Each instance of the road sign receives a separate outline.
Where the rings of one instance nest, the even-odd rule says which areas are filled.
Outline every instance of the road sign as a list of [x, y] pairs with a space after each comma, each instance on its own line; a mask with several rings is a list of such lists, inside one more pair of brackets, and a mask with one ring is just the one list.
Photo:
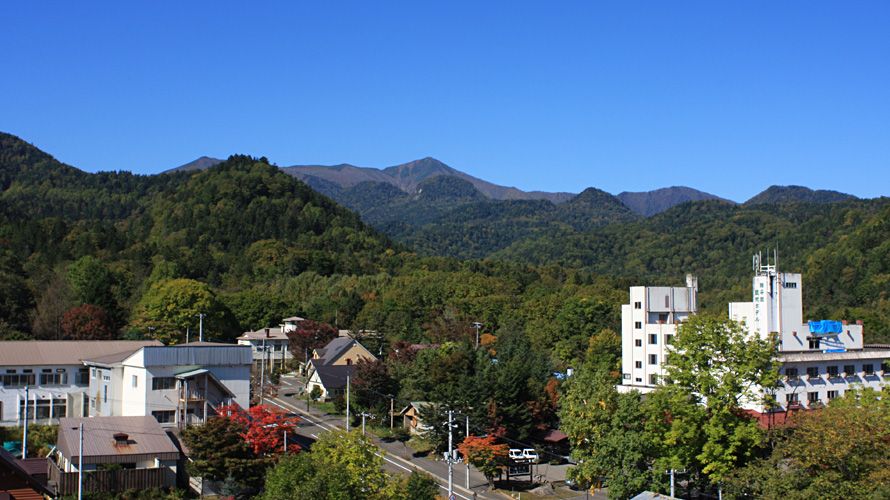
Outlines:
[[452, 493], [449, 498], [449, 500], [456, 500], [456, 498], [455, 494]]

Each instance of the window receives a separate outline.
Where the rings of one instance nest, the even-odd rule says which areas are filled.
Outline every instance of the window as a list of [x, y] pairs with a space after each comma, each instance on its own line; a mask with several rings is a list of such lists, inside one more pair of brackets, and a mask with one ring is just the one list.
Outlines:
[[809, 405], [820, 402], [819, 401], [819, 393], [817, 392], [808, 392], [807, 395], [807, 400]]
[[628, 380], [631, 378], [631, 374], [627, 373], [624, 373], [623, 375], [623, 379]]
[[836, 399], [838, 396], [838, 391], [834, 390], [830, 390], [828, 391], [827, 392], [827, 398], [829, 402], [832, 400]]
[[[27, 418], [30, 420], [45, 420], [50, 419], [50, 415], [54, 419], [67, 417], [67, 403], [65, 398], [58, 398], [56, 399], [39, 399], [27, 401]], [[26, 405], [23, 399], [19, 405], [19, 412], [20, 418], [25, 418]]]
[[826, 369], [829, 378], [837, 378], [838, 376], [838, 367], [836, 366], [828, 366]]
[[36, 385], [36, 375], [32, 374], [8, 374], [3, 375], [2, 381], [4, 386], [9, 387], [22, 387], [30, 385]]
[[649, 364], [652, 365], [656, 365], [657, 363], [657, 355], [655, 354], [650, 354], [649, 357]]
[[98, 378], [98, 370], [95, 368], [90, 368], [91, 378], [95, 378], [94, 379]]
[[634, 309], [641, 309], [642, 307], [641, 302], [634, 302]]
[[809, 342], [809, 349], [820, 349], [820, 339], [810, 339]]
[[660, 313], [658, 319], [660, 323], [667, 323], [668, 319], [668, 314], [664, 313], [661, 314]]
[[797, 287], [797, 283], [795, 282], [788, 282], [784, 283], [784, 288], [789, 289], [796, 289]]
[[665, 337], [665, 344], [670, 345], [672, 345], [674, 336], [673, 334], [667, 334]]
[[636, 323], [635, 321], [635, 329], [641, 329], [642, 327], [642, 322], [637, 321]]
[[863, 368], [864, 376], [873, 376], [874, 374], [873, 364], [863, 364]]
[[651, 374], [649, 377], [649, 384], [652, 385], [657, 385], [658, 383], [658, 376], [654, 374]]
[[786, 403], [791, 404], [797, 404], [799, 401], [798, 394], [796, 393], [792, 393], [790, 394], [786, 394]]
[[139, 387], [138, 386], [138, 376], [136, 375], [132, 375], [132, 386], [135, 388]]
[[67, 385], [68, 381], [67, 373], [42, 373], [40, 376], [40, 385]]
[[90, 407], [91, 409], [95, 409], [96, 407], [96, 400], [92, 398], [90, 398]]
[[850, 377], [855, 376], [856, 374], [856, 370], [855, 365], [844, 365], [844, 370], [845, 376]]
[[152, 390], [165, 390], [174, 389], [176, 386], [176, 381], [175, 377], [154, 377], [152, 380]]
[[85, 386], [89, 385], [89, 369], [85, 368], [81, 368], [75, 375], [75, 384], [81, 386]]
[[103, 403], [107, 403], [108, 386], [104, 386], [103, 389]]
[[158, 423], [173, 423], [175, 420], [175, 410], [160, 410], [156, 411], [152, 411], [152, 416], [156, 419]]
[[642, 340], [640, 339], [635, 339], [635, 346], [637, 347], [641, 347], [642, 345]]
[[788, 381], [795, 381], [799, 379], [798, 372], [797, 368], [786, 368], [785, 370], [785, 374], [787, 378]]
[[657, 335], [655, 334], [649, 334], [648, 341], [649, 344], [652, 345], [656, 345], [657, 343]]
[[640, 369], [642, 368], [642, 361], [635, 361], [635, 368]]
[[635, 382], [640, 383], [642, 383], [642, 378], [638, 377], [636, 379], [635, 377]]
[[819, 368], [817, 367], [807, 367], [807, 374], [808, 378], [815, 378], [819, 377]]
[[890, 374], [890, 365], [887, 361], [883, 361], [881, 365], [881, 369], [884, 373], [886, 375]]

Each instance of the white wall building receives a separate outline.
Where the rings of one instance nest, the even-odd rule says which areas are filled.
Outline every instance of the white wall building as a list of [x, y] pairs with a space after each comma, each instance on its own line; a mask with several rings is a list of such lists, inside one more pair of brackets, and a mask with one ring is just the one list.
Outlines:
[[[763, 264], [759, 254], [754, 259], [752, 302], [729, 303], [729, 317], [745, 325], [750, 335], [778, 339], [777, 360], [780, 364], [780, 382], [777, 388], [763, 390], [763, 396], [746, 403], [745, 407], [764, 419], [789, 410], [818, 408], [855, 387], [870, 387], [881, 391], [885, 373], [890, 379], [890, 350], [864, 346], [862, 321], [851, 324], [845, 321], [804, 321], [802, 310], [803, 285], [801, 274], [779, 272], [776, 265]], [[697, 284], [694, 276], [687, 275], [687, 287], [630, 287], [630, 304], [622, 305], [622, 383], [617, 389], [623, 392], [634, 390], [649, 392], [662, 383], [662, 365], [670, 352], [671, 339], [676, 333], [677, 324], [696, 311]]]
[[173, 346], [147, 346], [132, 352], [91, 358], [83, 361], [90, 371], [88, 396], [89, 400], [89, 416], [154, 416], [162, 426], [182, 426], [188, 423], [199, 423], [216, 414], [215, 407], [235, 402], [243, 408], [249, 408], [250, 372], [253, 361], [250, 347], [200, 342]]
[[687, 274], [687, 287], [653, 287], [639, 286], [630, 288], [630, 303], [622, 306], [622, 382], [618, 389], [622, 391], [637, 390], [646, 393], [657, 387], [663, 374], [662, 367], [678, 324], [697, 311], [697, 277]]
[[802, 310], [803, 285], [801, 274], [779, 272], [775, 264], [763, 264], [760, 255], [755, 255], [753, 265], [754, 275], [753, 279], [752, 302], [729, 303], [729, 314], [731, 318], [744, 324], [750, 333], [765, 338], [778, 337], [778, 360], [781, 364], [779, 386], [774, 390], [766, 390], [767, 398], [775, 402], [755, 401], [749, 407], [759, 413], [784, 412], [790, 409], [819, 407], [840, 396], [853, 387], [869, 387], [880, 390], [884, 379], [884, 368], [890, 353], [887, 349], [868, 348], [864, 345], [862, 321], [851, 324], [845, 321], [804, 321]]
[[237, 344], [251, 347], [254, 361], [257, 365], [261, 364], [265, 353], [265, 363], [269, 366], [276, 366], [291, 361], [293, 356], [289, 349], [289, 340], [287, 336], [288, 331], [296, 330], [299, 324], [306, 319], [298, 317], [283, 318], [283, 323], [276, 328], [270, 327], [264, 328], [254, 331], [245, 332], [237, 338]]
[[104, 356], [119, 353], [131, 353], [144, 346], [162, 346], [158, 341], [134, 341], [116, 340], [112, 341], [79, 340], [75, 341], [4, 341], [0, 347], [0, 426], [22, 426], [26, 405], [29, 423], [46, 424], [59, 424], [59, 418], [87, 416], [87, 394], [90, 382], [89, 373], [82, 360], [92, 356]]

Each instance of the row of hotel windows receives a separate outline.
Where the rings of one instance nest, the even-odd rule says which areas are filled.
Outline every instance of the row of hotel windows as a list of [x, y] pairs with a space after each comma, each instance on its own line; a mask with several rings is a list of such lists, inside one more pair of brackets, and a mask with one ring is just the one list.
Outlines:
[[[69, 373], [63, 368], [58, 369], [44, 369], [39, 373], [34, 373], [34, 369], [23, 369], [19, 374], [16, 369], [7, 369], [5, 373], [0, 376], [0, 382], [5, 387], [21, 387], [38, 385], [37, 380], [41, 386], [53, 385], [56, 386], [69, 384]], [[88, 378], [88, 372], [86, 368], [78, 370], [74, 375], [74, 385], [85, 386], [89, 385]]]
[[[838, 366], [830, 366], [826, 367], [826, 373], [829, 378], [851, 377], [856, 376], [856, 365], [843, 365], [843, 372], [841, 373]], [[785, 369], [785, 375], [788, 381], [795, 381], [800, 379], [798, 368], [793, 367], [789, 367]], [[875, 376], [874, 364], [870, 363], [862, 364], [862, 372], [864, 376]], [[806, 375], [810, 378], [816, 378], [821, 376], [819, 367], [806, 367]], [[890, 372], [890, 366], [887, 362], [881, 364], [881, 371]]]
[[[785, 396], [786, 404], [792, 405], [800, 403], [800, 393], [790, 393]], [[822, 403], [819, 397], [819, 392], [807, 392], [807, 400], [808, 404]], [[839, 397], [839, 396], [843, 394], [836, 390], [830, 390], [826, 392], [827, 401], [824, 403], [827, 403]]]
[[[648, 334], [648, 345], [657, 345], [657, 334]], [[673, 339], [674, 335], [670, 334], [665, 334], [665, 344], [670, 345], [673, 343]], [[642, 347], [642, 339], [635, 339], [635, 347]]]

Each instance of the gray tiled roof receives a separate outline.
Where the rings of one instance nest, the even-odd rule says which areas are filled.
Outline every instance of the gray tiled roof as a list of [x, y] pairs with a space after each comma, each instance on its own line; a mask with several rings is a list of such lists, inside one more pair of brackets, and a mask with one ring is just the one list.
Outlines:
[[319, 365], [314, 362], [318, 360], [311, 360], [321, 382], [327, 390], [343, 387], [347, 385], [347, 376], [351, 377], [355, 376], [355, 365]]

